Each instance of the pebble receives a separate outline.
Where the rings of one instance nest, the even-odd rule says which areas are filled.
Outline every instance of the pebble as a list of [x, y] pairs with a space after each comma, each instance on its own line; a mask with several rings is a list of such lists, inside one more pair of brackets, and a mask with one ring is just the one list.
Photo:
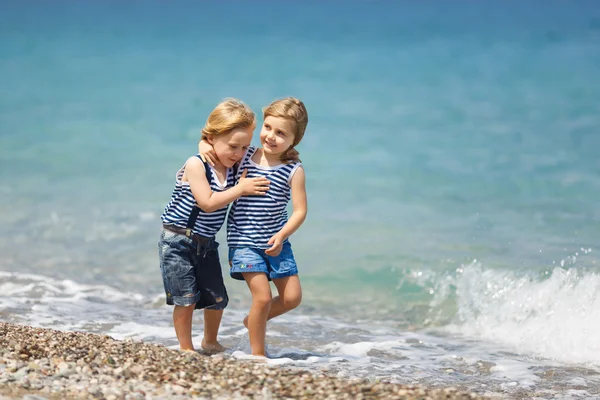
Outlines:
[[482, 399], [487, 397], [461, 391], [456, 388], [429, 388], [411, 385], [401, 385], [377, 381], [353, 380], [296, 369], [288, 369], [250, 361], [235, 360], [223, 355], [212, 357], [169, 349], [161, 345], [130, 340], [118, 341], [108, 336], [78, 332], [65, 332], [0, 322], [0, 363], [0, 400], [15, 398], [34, 400], [61, 398], [82, 398], [111, 400], [174, 399], [329, 399], [429, 399], [433, 400]]

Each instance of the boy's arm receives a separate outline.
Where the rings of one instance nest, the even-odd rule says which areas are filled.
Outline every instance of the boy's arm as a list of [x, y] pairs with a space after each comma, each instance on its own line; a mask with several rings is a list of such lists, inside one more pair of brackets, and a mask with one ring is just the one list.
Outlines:
[[213, 192], [207, 180], [204, 165], [198, 157], [192, 157], [187, 161], [185, 170], [187, 179], [190, 185], [190, 188], [198, 205], [204, 212], [209, 213], [224, 207], [238, 198], [244, 195], [264, 195], [268, 189], [269, 182], [265, 177], [246, 179], [246, 169], [242, 174], [240, 180], [237, 185], [221, 192]]
[[272, 256], [277, 256], [281, 250], [283, 241], [290, 237], [302, 224], [305, 221], [307, 213], [307, 198], [305, 184], [305, 173], [303, 167], [299, 165], [292, 178], [290, 184], [291, 188], [293, 212], [289, 219], [279, 232], [278, 232], [267, 242], [273, 246], [264, 252]]

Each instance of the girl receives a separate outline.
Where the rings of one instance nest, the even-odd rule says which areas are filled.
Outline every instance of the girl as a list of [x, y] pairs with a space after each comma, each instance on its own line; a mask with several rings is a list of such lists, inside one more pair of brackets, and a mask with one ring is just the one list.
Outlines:
[[[239, 170], [247, 170], [247, 177], [266, 177], [271, 183], [269, 191], [265, 196], [250, 195], [241, 197], [233, 203], [228, 219], [228, 237], [230, 274], [234, 279], [245, 280], [252, 294], [252, 303], [249, 314], [244, 320], [244, 324], [248, 329], [252, 355], [265, 356], [266, 325], [268, 320], [296, 308], [301, 302], [302, 293], [298, 273], [289, 238], [304, 222], [307, 212], [307, 199], [305, 187], [305, 173], [295, 148], [303, 138], [308, 121], [306, 108], [300, 100], [292, 97], [274, 101], [263, 110], [264, 121], [260, 134], [261, 148], [250, 147], [240, 162]], [[216, 149], [207, 141], [200, 141], [200, 153], [211, 162], [215, 161]], [[286, 206], [291, 197], [294, 213], [287, 219]], [[271, 279], [277, 288], [278, 296], [272, 297], [270, 283]]]
[[177, 173], [175, 189], [161, 217], [163, 228], [158, 246], [161, 272], [168, 305], [174, 305], [173, 322], [181, 350], [194, 351], [191, 335], [193, 309], [204, 309], [204, 336], [201, 347], [208, 353], [223, 351], [224, 347], [216, 340], [223, 311], [229, 300], [223, 281], [215, 236], [225, 219], [228, 204], [243, 195], [254, 195], [262, 199], [268, 189], [268, 181], [265, 177], [246, 178], [246, 171], [243, 172], [236, 187], [233, 167], [242, 157], [250, 144], [255, 124], [255, 115], [247, 105], [236, 99], [226, 99], [211, 112], [202, 131], [202, 138], [213, 147], [215, 156], [213, 166], [203, 163], [198, 155], [191, 157]]

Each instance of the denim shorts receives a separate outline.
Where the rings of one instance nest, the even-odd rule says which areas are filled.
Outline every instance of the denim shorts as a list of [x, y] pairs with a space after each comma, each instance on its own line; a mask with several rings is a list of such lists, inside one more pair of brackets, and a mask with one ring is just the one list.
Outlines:
[[228, 303], [228, 295], [224, 284], [219, 256], [217, 249], [219, 244], [213, 238], [206, 243], [199, 245], [186, 236], [162, 229], [158, 245], [161, 273], [166, 296], [166, 304], [171, 305], [188, 306], [195, 303], [195, 309], [203, 309], [201, 308], [220, 310], [225, 308]]
[[287, 277], [297, 275], [298, 271], [290, 243], [285, 242], [279, 255], [275, 257], [267, 255], [263, 249], [249, 247], [229, 248], [230, 277], [239, 280], [244, 280], [242, 273], [257, 272], [264, 272], [267, 276], [269, 280]]

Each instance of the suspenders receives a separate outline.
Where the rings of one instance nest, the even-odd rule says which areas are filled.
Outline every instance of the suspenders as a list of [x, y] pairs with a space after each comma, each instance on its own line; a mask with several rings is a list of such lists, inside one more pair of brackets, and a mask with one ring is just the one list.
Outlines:
[[[186, 229], [186, 235], [188, 238], [192, 238], [192, 231], [198, 216], [201, 209], [196, 205], [195, 205], [192, 210], [187, 222]], [[211, 180], [211, 172], [209, 164], [201, 159], [201, 158], [198, 154], [197, 156], [202, 162], [204, 166], [207, 180], [210, 188]]]

